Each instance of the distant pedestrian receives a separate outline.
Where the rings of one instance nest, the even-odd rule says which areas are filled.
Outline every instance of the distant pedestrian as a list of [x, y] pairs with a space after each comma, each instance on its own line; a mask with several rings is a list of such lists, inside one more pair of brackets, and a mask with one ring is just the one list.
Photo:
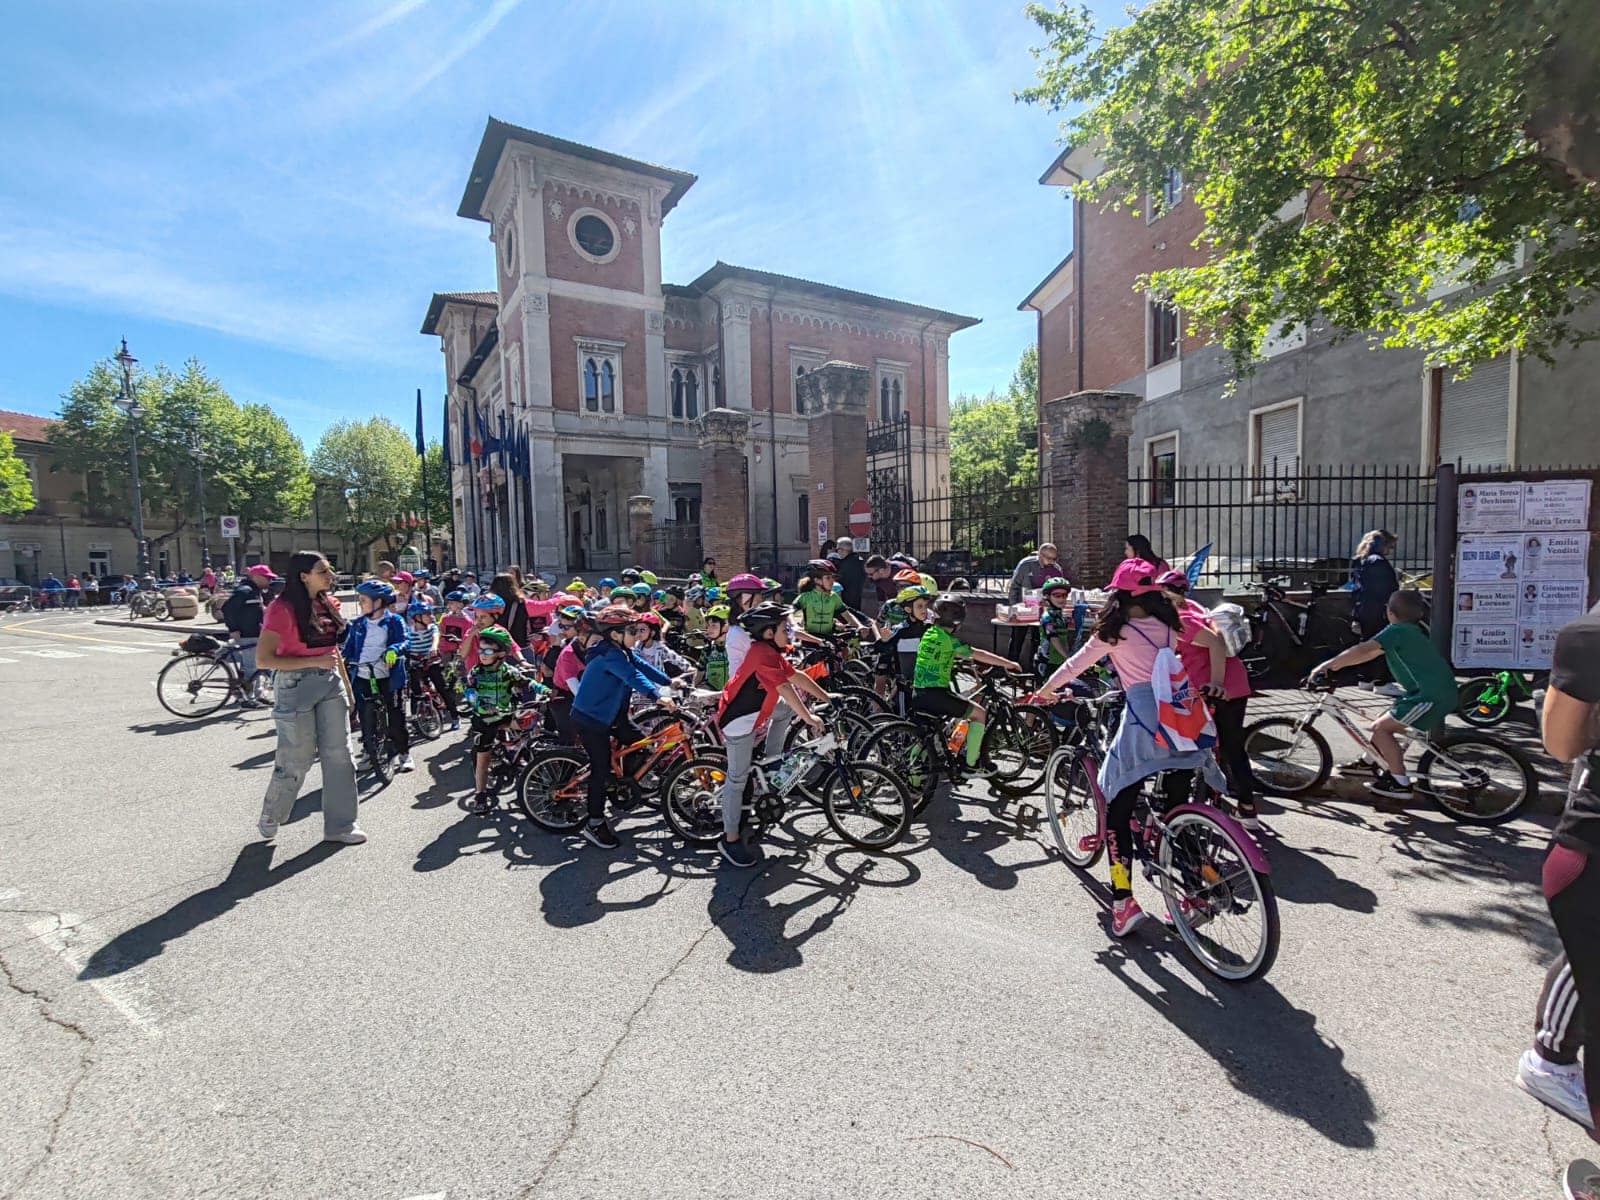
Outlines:
[[861, 556], [855, 553], [853, 539], [843, 536], [837, 540], [835, 554], [831, 556], [836, 565], [836, 574], [846, 606], [859, 614], [867, 578], [867, 572]]
[[90, 606], [98, 606], [100, 587], [99, 582], [94, 573], [90, 572], [83, 575], [83, 591], [86, 604]]
[[67, 582], [66, 603], [68, 608], [77, 609], [81, 599], [82, 587], [79, 577], [72, 574]]
[[1364, 535], [1357, 547], [1351, 563], [1352, 617], [1352, 629], [1363, 638], [1372, 638], [1387, 625], [1387, 607], [1389, 599], [1399, 588], [1399, 578], [1390, 560], [1397, 547], [1396, 535], [1378, 528]]
[[1171, 570], [1170, 564], [1155, 551], [1148, 537], [1140, 533], [1135, 533], [1128, 536], [1125, 543], [1125, 559], [1137, 559], [1154, 564], [1160, 574]]
[[[1024, 557], [1017, 563], [1008, 586], [1008, 603], [1014, 606], [1022, 602], [1024, 591], [1040, 591], [1046, 581], [1062, 574], [1057, 547], [1053, 543], [1047, 542], [1040, 545], [1036, 553]], [[1023, 661], [1030, 639], [1036, 635], [1036, 628], [1025, 625], [1017, 625], [1012, 628], [1009, 639], [1007, 657], [1013, 661]]]

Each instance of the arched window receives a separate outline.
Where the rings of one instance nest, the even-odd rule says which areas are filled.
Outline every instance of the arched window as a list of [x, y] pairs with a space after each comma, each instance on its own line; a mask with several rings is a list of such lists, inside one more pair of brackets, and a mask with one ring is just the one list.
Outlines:
[[599, 408], [599, 378], [597, 366], [595, 359], [591, 358], [586, 361], [584, 373], [584, 397], [585, 409], [590, 412], [597, 412]]
[[684, 383], [681, 369], [676, 368], [672, 371], [670, 396], [671, 416], [675, 419], [682, 419], [684, 415]]
[[615, 409], [615, 378], [614, 369], [609, 359], [604, 362], [600, 376], [600, 388], [601, 410], [606, 413], [613, 413]]
[[805, 401], [800, 386], [800, 381], [806, 373], [805, 366], [796, 366], [795, 375], [794, 402], [794, 410], [796, 414], [805, 414]]
[[881, 378], [880, 383], [880, 420], [887, 422], [890, 418], [890, 386], [888, 378]]
[[900, 380], [896, 379], [891, 382], [892, 410], [892, 418], [898, 421], [901, 415], [902, 403], [902, 392]]
[[697, 419], [699, 404], [698, 398], [699, 386], [696, 371], [691, 368], [687, 371], [684, 383], [684, 408], [687, 419], [692, 420]]

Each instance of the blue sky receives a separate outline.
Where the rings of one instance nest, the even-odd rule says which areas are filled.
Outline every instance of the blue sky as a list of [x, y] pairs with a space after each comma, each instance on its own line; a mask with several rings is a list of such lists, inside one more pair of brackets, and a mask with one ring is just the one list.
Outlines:
[[785, 0], [781, 2], [561, 3], [557, 0], [356, 0], [332, 3], [54, 2], [13, 9], [0, 53], [0, 408], [50, 414], [63, 391], [124, 336], [144, 363], [200, 358], [240, 400], [272, 404], [310, 446], [332, 420], [381, 413], [408, 425], [419, 385], [433, 415], [445, 384], [436, 340], [416, 333], [432, 291], [492, 287], [493, 260], [484, 225], [454, 215], [487, 115], [696, 173], [701, 178], [664, 224], [664, 274], [685, 283], [719, 259], [977, 315], [984, 323], [951, 341], [952, 393], [1003, 387], [1035, 324], [1014, 307], [1071, 244], [1068, 203], [1035, 181], [1056, 151], [1054, 117], [1011, 100], [1031, 79], [1035, 30], [1014, 0]]

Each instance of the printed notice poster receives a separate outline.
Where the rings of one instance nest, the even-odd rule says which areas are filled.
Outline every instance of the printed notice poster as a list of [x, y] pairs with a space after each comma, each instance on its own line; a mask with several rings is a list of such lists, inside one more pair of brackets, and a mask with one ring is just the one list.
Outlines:
[[1520, 586], [1519, 618], [1523, 623], [1559, 626], [1583, 614], [1586, 609], [1586, 581], [1580, 579], [1529, 581]]
[[1485, 583], [1458, 587], [1456, 594], [1456, 623], [1495, 622], [1510, 624], [1517, 621], [1519, 614], [1519, 592], [1515, 583]]
[[1524, 535], [1519, 571], [1522, 579], [1586, 579], [1590, 536], [1587, 532], [1573, 533], [1529, 533]]
[[1533, 670], [1547, 670], [1551, 666], [1555, 641], [1561, 627], [1560, 624], [1524, 626], [1519, 629], [1516, 664], [1520, 669]]
[[1472, 582], [1517, 581], [1524, 548], [1522, 536], [1518, 534], [1462, 535], [1458, 540], [1457, 567], [1456, 581], [1459, 588]]
[[1587, 528], [1590, 499], [1590, 480], [1569, 480], [1522, 484], [1522, 522], [1516, 527], [1526, 531], [1552, 530], [1582, 530]]
[[1523, 490], [1525, 485], [1518, 483], [1466, 483], [1458, 489], [1458, 529], [1462, 532], [1482, 532], [1515, 531], [1525, 528], [1522, 521]]
[[1454, 632], [1454, 664], [1459, 667], [1493, 667], [1510, 665], [1517, 660], [1517, 626], [1513, 624], [1482, 624], [1458, 625]]

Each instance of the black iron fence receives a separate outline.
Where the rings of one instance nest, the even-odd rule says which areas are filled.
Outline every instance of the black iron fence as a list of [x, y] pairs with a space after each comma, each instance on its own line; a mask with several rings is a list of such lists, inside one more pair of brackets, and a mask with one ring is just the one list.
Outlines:
[[1018, 562], [1048, 538], [1052, 496], [1048, 487], [1034, 486], [919, 498], [909, 502], [903, 544], [893, 544], [874, 533], [873, 550], [886, 554], [905, 548], [920, 559], [924, 567], [942, 583], [963, 576], [976, 585], [982, 577], [1009, 577]]
[[649, 550], [649, 561], [657, 572], [685, 575], [700, 569], [702, 562], [702, 543], [698, 524], [691, 525], [668, 522], [653, 525], [645, 536]]
[[1133, 472], [1128, 479], [1128, 529], [1147, 536], [1157, 552], [1178, 567], [1209, 546], [1199, 586], [1228, 588], [1264, 578], [1288, 577], [1295, 586], [1339, 587], [1348, 579], [1351, 558], [1364, 533], [1381, 527], [1398, 536], [1395, 566], [1403, 572], [1424, 573], [1432, 570], [1436, 498], [1434, 473], [1401, 466], [1344, 466], [1277, 468], [1226, 466]]

